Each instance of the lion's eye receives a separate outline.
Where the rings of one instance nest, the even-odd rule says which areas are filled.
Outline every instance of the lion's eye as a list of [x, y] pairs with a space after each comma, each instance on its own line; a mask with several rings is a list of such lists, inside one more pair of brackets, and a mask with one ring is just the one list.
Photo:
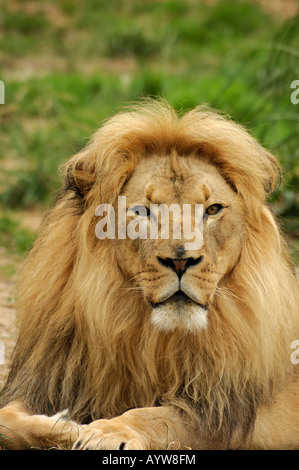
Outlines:
[[136, 205], [132, 206], [128, 209], [128, 211], [130, 214], [131, 215], [143, 217], [146, 217], [150, 215], [150, 209], [145, 206], [141, 204]]
[[221, 211], [223, 208], [224, 207], [220, 204], [214, 204], [210, 206], [206, 209], [206, 214], [209, 215], [214, 215]]

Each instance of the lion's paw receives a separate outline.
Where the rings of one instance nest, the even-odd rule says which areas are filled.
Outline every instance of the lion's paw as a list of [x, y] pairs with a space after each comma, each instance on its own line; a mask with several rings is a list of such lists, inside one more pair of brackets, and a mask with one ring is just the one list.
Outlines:
[[81, 431], [77, 440], [74, 444], [72, 450], [145, 450], [146, 448], [144, 440], [139, 433], [129, 426], [117, 423], [113, 423], [108, 420], [99, 420], [88, 425]]

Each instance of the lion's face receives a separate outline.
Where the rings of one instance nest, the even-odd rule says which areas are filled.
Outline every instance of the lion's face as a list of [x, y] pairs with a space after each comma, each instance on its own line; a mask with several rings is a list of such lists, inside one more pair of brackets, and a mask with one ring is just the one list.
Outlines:
[[[238, 260], [245, 231], [244, 211], [242, 201], [220, 174], [216, 167], [196, 157], [180, 157], [174, 154], [172, 156], [158, 157], [152, 156], [142, 160], [138, 165], [134, 173], [123, 189], [122, 195], [126, 197], [127, 207], [131, 206], [127, 219], [129, 224], [134, 217], [141, 226], [146, 224], [148, 236], [144, 238], [116, 240], [118, 263], [127, 281], [132, 282], [150, 311], [153, 323], [161, 330], [171, 331], [177, 328], [189, 331], [195, 331], [206, 327], [209, 320], [209, 308], [213, 302], [219, 280], [229, 272]], [[159, 219], [159, 236], [154, 239], [149, 236], [150, 218], [154, 216], [150, 211], [154, 204], [179, 205], [183, 209], [183, 204], [188, 204], [194, 208], [196, 203], [202, 205], [203, 215], [201, 219], [203, 239], [202, 246], [198, 246], [194, 249], [186, 249], [186, 240], [183, 235], [179, 239], [174, 237], [173, 226], [170, 222], [169, 236], [165, 239], [161, 239], [161, 220]], [[192, 225], [200, 223], [195, 218], [195, 211], [192, 209]], [[141, 211], [141, 205], [147, 209]], [[172, 222], [172, 211], [169, 215]]]

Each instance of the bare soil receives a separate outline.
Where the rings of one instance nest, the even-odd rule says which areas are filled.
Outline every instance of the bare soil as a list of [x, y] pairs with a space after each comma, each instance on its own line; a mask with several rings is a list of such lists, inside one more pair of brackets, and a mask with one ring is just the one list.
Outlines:
[[4, 380], [8, 370], [10, 359], [15, 342], [16, 336], [15, 318], [14, 301], [14, 296], [13, 291], [15, 284], [14, 280], [0, 280], [0, 340], [4, 346], [4, 359], [5, 363], [3, 364], [0, 363], [0, 391], [4, 384]]
[[[0, 363], [0, 390], [3, 387], [10, 363], [10, 359], [17, 336], [15, 308], [15, 291], [18, 269], [21, 263], [21, 258], [8, 254], [4, 248], [0, 248], [0, 266], [5, 266], [9, 265], [15, 267], [16, 274], [5, 277], [5, 276], [0, 277], [0, 352], [1, 350], [1, 346], [4, 345], [4, 364]], [[22, 211], [18, 213], [18, 217], [22, 222], [22, 226], [36, 232], [44, 215], [44, 211], [40, 210], [35, 210], [33, 211]]]

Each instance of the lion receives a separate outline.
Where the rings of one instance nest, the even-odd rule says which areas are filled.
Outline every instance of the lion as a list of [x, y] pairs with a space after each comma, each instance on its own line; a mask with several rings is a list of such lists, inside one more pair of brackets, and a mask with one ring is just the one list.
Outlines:
[[[299, 447], [299, 369], [290, 359], [292, 342], [299, 338], [298, 287], [286, 245], [275, 217], [267, 203], [268, 196], [277, 188], [281, 173], [277, 159], [265, 149], [241, 126], [219, 112], [202, 106], [181, 114], [162, 100], [145, 100], [107, 120], [84, 148], [65, 165], [65, 180], [55, 203], [43, 221], [36, 240], [23, 266], [18, 287], [18, 315], [19, 333], [6, 383], [1, 397], [0, 424], [5, 447], [14, 449], [68, 445], [74, 449], [101, 449], [116, 450], [167, 449], [175, 441], [183, 448], [199, 449], [293, 449]], [[97, 206], [108, 203], [114, 210], [117, 227], [119, 196], [126, 197], [127, 222], [149, 228], [152, 206], [195, 205], [202, 207], [202, 244], [187, 251], [186, 235], [161, 237], [159, 220], [157, 237], [96, 237]], [[198, 223], [192, 211], [191, 220], [194, 227]]]

